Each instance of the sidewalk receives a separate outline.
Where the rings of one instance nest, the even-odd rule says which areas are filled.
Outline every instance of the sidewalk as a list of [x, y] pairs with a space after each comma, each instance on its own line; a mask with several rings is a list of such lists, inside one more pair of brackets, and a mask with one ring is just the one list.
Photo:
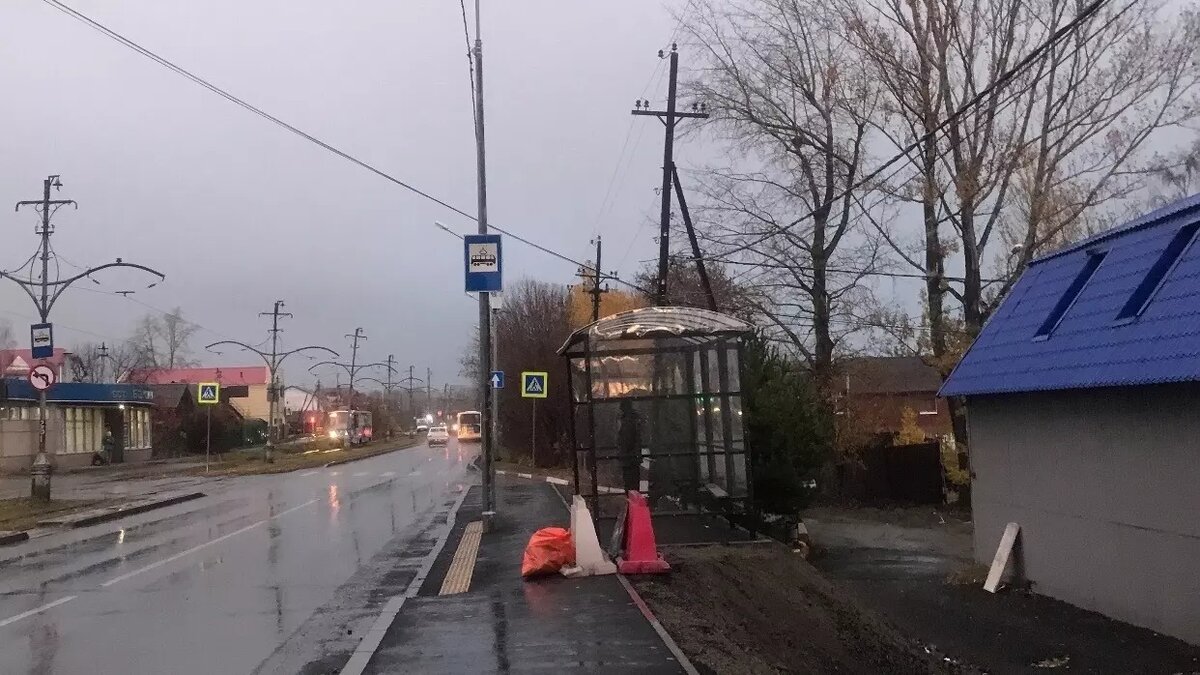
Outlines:
[[551, 485], [501, 477], [498, 483], [498, 512], [492, 532], [484, 534], [468, 592], [455, 595], [438, 596], [466, 524], [480, 519], [480, 487], [472, 488], [456, 518], [454, 529], [416, 597], [407, 600], [366, 667], [368, 673], [417, 672], [421, 673], [564, 672], [679, 673], [683, 670], [615, 576], [568, 579], [556, 576], [526, 582], [519, 576], [523, 552], [532, 532], [544, 526], [568, 526], [568, 511]]

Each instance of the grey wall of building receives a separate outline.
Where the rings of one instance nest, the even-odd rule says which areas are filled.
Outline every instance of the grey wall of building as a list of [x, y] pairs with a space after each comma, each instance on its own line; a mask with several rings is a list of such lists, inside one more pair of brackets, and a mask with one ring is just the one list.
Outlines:
[[1200, 645], [1200, 387], [1193, 385], [1154, 386], [974, 397], [968, 403], [976, 559], [989, 565], [1008, 521], [1021, 524], [1021, 547], [1018, 562], [1036, 592]]

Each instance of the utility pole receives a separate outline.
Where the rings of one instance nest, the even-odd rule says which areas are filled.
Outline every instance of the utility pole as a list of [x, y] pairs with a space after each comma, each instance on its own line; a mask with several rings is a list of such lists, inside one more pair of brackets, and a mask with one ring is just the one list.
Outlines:
[[665, 128], [663, 171], [661, 189], [661, 203], [659, 245], [658, 276], [655, 292], [657, 305], [661, 306], [666, 303], [667, 283], [670, 249], [669, 241], [670, 233], [672, 178], [674, 172], [673, 149], [676, 123], [679, 118], [707, 118], [708, 114], [698, 109], [691, 112], [681, 112], [676, 110], [677, 92], [678, 58], [677, 45], [672, 43], [669, 55], [665, 55], [663, 50], [658, 51], [659, 58], [669, 57], [669, 71], [667, 107], [666, 111], [652, 110], [648, 101], [637, 101], [631, 115], [645, 115], [658, 117], [664, 124]]
[[276, 300], [272, 311], [268, 313], [260, 313], [260, 316], [272, 316], [271, 336], [272, 344], [269, 370], [270, 382], [268, 389], [268, 436], [264, 450], [264, 462], [273, 463], [273, 449], [276, 431], [275, 424], [277, 404], [279, 397], [279, 382], [277, 370], [278, 336], [281, 329], [277, 326], [280, 316], [292, 318], [292, 314], [279, 311], [285, 305], [283, 300]]
[[392, 392], [393, 388], [392, 377], [394, 370], [393, 363], [395, 362], [394, 355], [389, 354], [387, 358], [385, 390], [390, 403], [394, 403]]
[[280, 384], [279, 371], [286, 358], [297, 353], [313, 350], [325, 351], [337, 357], [339, 353], [326, 347], [313, 345], [306, 346], [284, 352], [279, 352], [278, 336], [281, 331], [278, 324], [280, 317], [294, 317], [291, 313], [279, 311], [286, 305], [283, 300], [276, 300], [272, 312], [260, 312], [258, 316], [270, 316], [272, 320], [271, 335], [271, 352], [265, 352], [249, 344], [234, 340], [223, 340], [206, 345], [206, 350], [212, 351], [213, 346], [232, 345], [257, 354], [267, 364], [269, 377], [268, 394], [268, 434], [263, 456], [264, 463], [273, 463], [274, 444], [277, 432], [275, 423], [278, 401], [282, 393]]
[[414, 376], [414, 366], [410, 365], [408, 371], [408, 376], [400, 380], [408, 396], [408, 414], [416, 423], [415, 409], [413, 399], [413, 395], [416, 383], [423, 383], [421, 379]]
[[584, 292], [592, 296], [592, 322], [597, 321], [600, 317], [601, 298], [604, 293], [609, 292], [600, 285], [605, 278], [601, 271], [602, 242], [601, 236], [597, 235], [590, 243], [594, 244], [596, 248], [595, 266], [590, 269], [583, 267], [578, 272], [578, 276], [589, 282], [588, 287]]
[[345, 337], [352, 339], [352, 356], [349, 371], [349, 393], [351, 408], [353, 410], [354, 392], [354, 382], [357, 371], [356, 362], [357, 353], [360, 340], [365, 340], [367, 339], [361, 327], [356, 327], [354, 334], [346, 334]]
[[431, 383], [432, 375], [431, 368], [427, 367], [426, 388], [426, 404], [427, 412], [433, 409]]
[[[478, 382], [482, 406], [481, 415], [481, 451], [483, 456], [482, 487], [483, 496], [482, 529], [489, 532], [495, 511], [492, 417], [492, 402], [493, 394], [490, 378], [491, 366], [491, 317], [489, 292], [479, 292], [479, 365]], [[483, 47], [481, 34], [480, 1], [475, 0], [475, 18], [476, 38], [474, 46], [475, 84], [475, 128], [477, 148], [477, 190], [478, 204], [477, 221], [479, 234], [488, 234], [487, 217], [485, 133], [484, 112], [484, 88]]]
[[[96, 376], [97, 382], [104, 382], [104, 363], [107, 358], [109, 358], [108, 349], [105, 342], [102, 343], [98, 350], [99, 354], [98, 359], [98, 371]], [[114, 373], [114, 381], [116, 378], [116, 373]]]
[[[50, 175], [43, 181], [43, 197], [39, 200], [18, 201], [16, 205], [17, 211], [26, 206], [31, 206], [40, 213], [40, 228], [35, 228], [35, 233], [41, 237], [39, 252], [29, 260], [29, 276], [25, 280], [9, 272], [0, 271], [0, 278], [6, 278], [18, 284], [35, 304], [41, 323], [48, 323], [49, 314], [56, 301], [70, 285], [101, 270], [114, 267], [135, 268], [158, 276], [158, 281], [151, 283], [150, 288], [166, 278], [164, 274], [146, 266], [124, 262], [118, 257], [115, 262], [91, 267], [71, 277], [50, 281], [49, 276], [49, 262], [51, 258], [50, 236], [53, 232], [51, 216], [59, 208], [66, 205], [78, 206], [73, 200], [51, 200], [51, 189], [60, 190], [62, 185], [59, 175]], [[39, 423], [38, 450], [31, 468], [31, 497], [48, 502], [51, 496], [51, 478], [52, 468], [46, 452], [47, 422], [47, 390], [39, 391]], [[40, 258], [40, 276], [36, 275], [34, 260]]]
[[359, 348], [359, 342], [368, 339], [360, 326], [353, 333], [343, 336], [352, 340], [352, 356], [349, 364], [332, 361], [324, 361], [316, 363], [309, 367], [310, 374], [316, 369], [323, 366], [334, 366], [346, 372], [349, 377], [348, 389], [349, 393], [349, 403], [350, 409], [354, 409], [354, 385], [360, 371], [364, 369], [379, 366], [387, 367], [389, 374], [392, 370], [390, 356], [388, 363], [379, 362], [363, 364], [357, 363], [357, 352]]

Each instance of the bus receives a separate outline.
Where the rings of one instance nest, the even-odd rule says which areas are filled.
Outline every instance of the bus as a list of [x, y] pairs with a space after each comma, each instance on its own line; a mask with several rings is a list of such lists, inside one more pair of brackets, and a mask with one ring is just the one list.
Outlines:
[[479, 441], [481, 432], [481, 413], [477, 411], [465, 411], [457, 414], [457, 422], [455, 426], [458, 440], [466, 442]]
[[373, 435], [372, 422], [372, 413], [368, 411], [342, 409], [329, 412], [326, 428], [331, 439], [338, 440], [346, 445], [364, 444], [370, 441]]

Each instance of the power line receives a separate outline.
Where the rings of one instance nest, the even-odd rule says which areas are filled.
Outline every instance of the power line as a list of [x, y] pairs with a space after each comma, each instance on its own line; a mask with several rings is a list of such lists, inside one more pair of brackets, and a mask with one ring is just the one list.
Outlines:
[[[1070, 21], [1056, 31], [1011, 68], [998, 76], [983, 89], [930, 130], [914, 140], [898, 153], [868, 174], [838, 193], [825, 203], [835, 203], [854, 191], [874, 181], [890, 167], [906, 158], [926, 142], [934, 138], [952, 123], [986, 100], [992, 92], [1003, 87], [1064, 38], [1074, 31], [1103, 7], [1110, 0], [1093, 0]], [[752, 248], [772, 237], [789, 231], [805, 220], [816, 214], [820, 207], [811, 210], [791, 224], [783, 226], [775, 232], [721, 254], [726, 256]], [[1132, 0], [1118, 15], [1132, 6], [1138, 0]]]
[[[46, 4], [81, 22], [97, 31], [215, 94], [312, 143], [327, 151], [415, 194], [472, 221], [478, 220], [475, 216], [444, 201], [294, 126], [230, 93], [105, 26], [97, 21], [57, 0], [41, 0]], [[540, 251], [576, 266], [585, 266], [581, 262], [493, 224], [489, 222], [489, 228]], [[634, 285], [614, 277], [614, 281], [638, 289]]]
[[[477, 126], [477, 107], [475, 95], [475, 72], [474, 61], [470, 37], [465, 0], [460, 0], [460, 5], [462, 16], [466, 49], [466, 55], [468, 63], [468, 70], [472, 108], [473, 121]], [[473, 125], [473, 129], [477, 128]], [[478, 136], [476, 140], [478, 143]]]

